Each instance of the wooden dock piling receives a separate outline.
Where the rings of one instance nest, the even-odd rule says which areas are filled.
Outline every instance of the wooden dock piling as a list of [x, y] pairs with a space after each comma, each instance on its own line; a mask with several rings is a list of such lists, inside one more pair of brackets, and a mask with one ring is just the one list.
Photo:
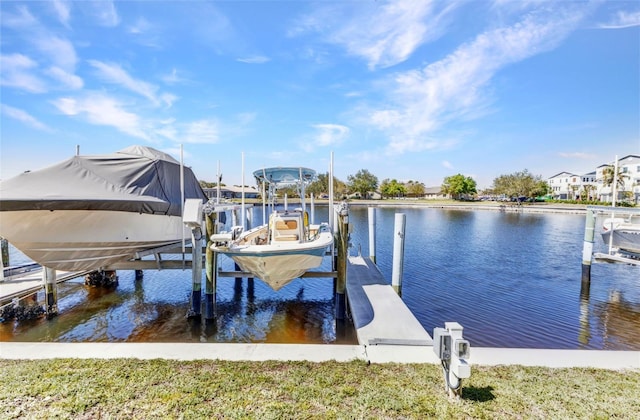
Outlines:
[[335, 297], [336, 319], [343, 320], [346, 315], [346, 305], [345, 294], [347, 278], [347, 264], [349, 240], [349, 231], [348, 208], [344, 202], [337, 211], [338, 218], [337, 229], [337, 235], [335, 239], [336, 245], [336, 269], [337, 275], [335, 285]]
[[211, 240], [211, 235], [217, 233], [217, 213], [213, 212], [209, 214], [205, 214], [206, 230], [207, 243], [206, 248], [206, 261], [205, 304], [205, 320], [211, 320], [215, 319], [216, 309], [216, 291], [217, 277], [218, 255], [210, 247], [214, 244]]
[[4, 281], [4, 267], [9, 267], [9, 258], [8, 241], [5, 239], [0, 237], [0, 282]]
[[8, 243], [7, 239], [3, 238], [0, 238], [0, 242], [1, 254], [0, 256], [1, 260], [1, 266], [0, 268], [2, 268], [10, 266], [10, 260]]
[[42, 273], [45, 292], [46, 305], [45, 306], [46, 313], [48, 318], [58, 315], [57, 295], [56, 270], [47, 267], [43, 267]]

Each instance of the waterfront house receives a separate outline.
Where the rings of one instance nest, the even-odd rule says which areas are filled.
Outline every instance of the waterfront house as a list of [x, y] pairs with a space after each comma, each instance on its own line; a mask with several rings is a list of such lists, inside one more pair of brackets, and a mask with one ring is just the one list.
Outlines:
[[[583, 198], [587, 200], [593, 199], [597, 199], [604, 202], [611, 202], [612, 198], [612, 186], [608, 185], [604, 186], [604, 169], [614, 165], [614, 161], [597, 167], [595, 171], [580, 175], [565, 171], [554, 175], [547, 179], [552, 195], [555, 199], [566, 200], [578, 200]], [[617, 192], [617, 201], [628, 200], [636, 204], [640, 204], [640, 156], [636, 155], [628, 155], [618, 160], [618, 171], [622, 176], [622, 182]]]
[[[640, 201], [640, 156], [636, 155], [628, 155], [618, 160], [618, 172], [622, 177], [622, 181], [617, 190], [617, 200], [628, 200], [639, 205]], [[615, 162], [601, 165], [596, 169], [596, 178], [598, 189], [598, 198], [602, 201], [612, 202], [612, 185], [605, 186], [603, 181], [604, 177], [603, 172], [606, 167], [614, 166]]]
[[434, 200], [439, 199], [444, 199], [449, 198], [449, 196], [445, 194], [442, 193], [442, 187], [440, 186], [437, 186], [433, 187], [429, 187], [425, 188], [425, 194], [424, 198], [427, 199], [432, 199]]
[[551, 190], [551, 193], [554, 199], [566, 200], [567, 199], [575, 199], [577, 192], [580, 188], [581, 177], [576, 174], [568, 172], [561, 172], [550, 177], [547, 182]]

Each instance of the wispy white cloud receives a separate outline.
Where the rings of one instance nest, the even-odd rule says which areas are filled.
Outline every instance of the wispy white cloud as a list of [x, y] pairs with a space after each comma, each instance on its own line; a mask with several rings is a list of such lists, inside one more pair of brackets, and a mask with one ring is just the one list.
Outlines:
[[9, 106], [5, 104], [0, 104], [0, 111], [5, 115], [11, 118], [19, 121], [33, 128], [43, 131], [49, 132], [53, 132], [53, 130], [45, 124], [41, 122], [34, 117], [23, 110]]
[[[5, 12], [3, 17], [2, 24], [16, 31], [16, 34], [30, 45], [29, 50], [33, 56], [29, 57], [19, 54], [13, 54], [6, 62], [7, 67], [2, 70], [5, 84], [20, 88], [33, 93], [37, 93], [64, 88], [76, 89], [81, 82], [80, 78], [74, 75], [78, 59], [75, 48], [69, 40], [50, 31], [34, 17], [25, 5], [15, 8], [15, 12]], [[63, 85], [49, 86], [42, 75], [52, 77]], [[64, 15], [65, 3], [52, 3], [55, 10]]]
[[39, 25], [39, 23], [36, 18], [32, 15], [27, 7], [23, 5], [19, 5], [21, 6], [16, 7], [16, 14], [8, 10], [3, 10], [2, 25], [14, 29], [25, 29]]
[[70, 15], [71, 9], [71, 1], [67, 0], [53, 0], [51, 3], [57, 16], [59, 20], [65, 27], [69, 27], [69, 22], [71, 14]]
[[204, 119], [196, 121], [187, 124], [183, 139], [182, 140], [186, 143], [197, 143], [214, 144], [220, 141], [220, 137], [219, 132], [220, 130], [218, 121], [213, 119]]
[[449, 161], [445, 160], [443, 161], [442, 162], [442, 166], [445, 168], [449, 169], [453, 169], [453, 166]]
[[489, 100], [487, 88], [495, 74], [507, 66], [556, 47], [575, 29], [583, 16], [580, 7], [575, 7], [527, 14], [514, 24], [493, 29], [480, 34], [474, 40], [462, 45], [448, 56], [421, 69], [398, 73], [380, 84], [387, 93], [387, 102], [394, 106], [365, 109], [369, 124], [387, 133], [390, 139], [387, 150], [391, 154], [432, 149], [442, 147], [444, 142], [434, 135], [444, 136], [442, 130], [449, 122], [476, 119], [486, 113]]
[[347, 126], [336, 124], [315, 124], [311, 126], [314, 130], [314, 132], [305, 136], [299, 141], [299, 145], [302, 150], [306, 152], [311, 152], [319, 147], [323, 147], [339, 145], [349, 136], [350, 130]]
[[117, 10], [113, 1], [109, 0], [85, 2], [82, 4], [88, 7], [89, 12], [99, 25], [107, 27], [114, 27], [119, 25], [120, 19]]
[[348, 137], [350, 130], [349, 128], [343, 125], [335, 124], [317, 124], [312, 126], [317, 132], [315, 136], [315, 144], [319, 146], [329, 146], [339, 144], [341, 143]]
[[74, 71], [77, 61], [77, 57], [74, 46], [69, 40], [53, 33], [44, 27], [30, 12], [28, 8], [23, 6], [17, 8], [17, 13], [3, 12], [2, 24], [15, 30], [26, 40], [39, 50], [51, 63], [68, 71]]
[[134, 24], [129, 25], [126, 29], [129, 34], [131, 34], [131, 39], [135, 42], [146, 47], [157, 49], [162, 49], [162, 37], [163, 29], [158, 25], [152, 23], [143, 17], [139, 17]]
[[136, 79], [124, 70], [120, 65], [113, 63], [107, 63], [96, 60], [88, 60], [89, 64], [97, 70], [100, 77], [107, 82], [119, 85], [129, 90], [146, 98], [156, 106], [164, 102], [167, 106], [171, 106], [176, 97], [170, 94], [166, 94], [157, 95], [158, 87], [152, 84], [142, 80]]
[[244, 46], [231, 21], [226, 14], [222, 13], [214, 2], [199, 2], [196, 7], [188, 10], [191, 25], [190, 30], [198, 42], [202, 45], [218, 54], [239, 50]]
[[352, 3], [328, 6], [324, 4], [312, 14], [304, 16], [292, 25], [289, 35], [294, 36], [308, 32], [320, 32], [328, 42], [344, 47], [348, 54], [363, 58], [371, 69], [389, 67], [404, 61], [420, 46], [441, 36], [447, 27], [447, 17], [457, 6], [457, 2], [399, 0], [391, 2], [378, 2], [373, 5], [369, 3]]
[[246, 113], [241, 113], [236, 116], [237, 121], [240, 125], [245, 126], [251, 123], [255, 120], [257, 116], [255, 112], [244, 112]]
[[597, 25], [601, 28], [608, 29], [618, 29], [632, 27], [636, 26], [640, 26], [640, 10], [635, 11], [618, 11], [608, 22]]
[[598, 155], [589, 153], [579, 152], [561, 152], [557, 155], [563, 158], [572, 159], [590, 160], [594, 159], [598, 157]]
[[160, 94], [159, 98], [165, 105], [168, 108], [172, 107], [175, 101], [178, 100], [178, 96], [175, 95], [170, 93], [163, 93], [161, 94]]
[[102, 93], [89, 93], [80, 97], [63, 97], [51, 102], [62, 114], [72, 117], [81, 117], [91, 124], [98, 125], [111, 126], [124, 133], [134, 137], [147, 140], [151, 139], [148, 133], [148, 129], [145, 125], [143, 119], [134, 113], [128, 112], [122, 104], [114, 98], [108, 96]]
[[75, 49], [71, 42], [69, 40], [55, 36], [49, 33], [42, 33], [42, 34], [35, 36], [32, 41], [37, 47], [48, 59], [52, 63], [56, 66], [70, 72], [75, 71], [78, 59]]
[[74, 74], [68, 72], [58, 67], [52, 67], [46, 70], [46, 74], [51, 77], [55, 79], [62, 84], [64, 88], [72, 90], [76, 90], [81, 89], [84, 85], [83, 79]]
[[252, 56], [240, 58], [237, 59], [237, 61], [249, 64], [262, 64], [266, 63], [270, 61], [270, 58], [269, 58], [265, 56], [261, 56], [257, 55], [258, 56]]
[[155, 133], [159, 136], [170, 140], [175, 142], [179, 141], [179, 134], [175, 126], [175, 119], [171, 118], [171, 119], [160, 121], [158, 126], [155, 129]]
[[128, 27], [128, 32], [132, 34], [143, 34], [148, 32], [152, 27], [152, 26], [148, 20], [143, 17], [141, 17], [136, 20], [136, 22]]
[[170, 73], [162, 75], [160, 78], [163, 82], [169, 85], [173, 85], [178, 84], [189, 82], [188, 78], [182, 75], [182, 72], [179, 73], [177, 69], [173, 68]]
[[45, 81], [36, 74], [38, 64], [33, 60], [25, 55], [14, 53], [15, 54], [0, 55], [0, 85], [14, 88], [26, 91], [32, 93], [42, 93], [47, 91], [48, 87]]

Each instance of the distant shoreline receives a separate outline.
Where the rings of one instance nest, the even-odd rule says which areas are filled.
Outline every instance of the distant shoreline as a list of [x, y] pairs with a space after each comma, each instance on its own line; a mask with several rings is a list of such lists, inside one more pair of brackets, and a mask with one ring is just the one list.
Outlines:
[[586, 214], [586, 205], [570, 204], [527, 203], [519, 205], [513, 203], [489, 202], [454, 202], [435, 199], [433, 203], [424, 201], [412, 200], [355, 200], [347, 202], [351, 206], [404, 207], [417, 207], [456, 210], [482, 210], [525, 213], [555, 213]]
[[[395, 199], [373, 200], [362, 200], [359, 199], [346, 201], [349, 206], [365, 207], [414, 207], [457, 210], [481, 210], [526, 213], [553, 213], [580, 214], [584, 215], [586, 212], [586, 205], [576, 204], [548, 203], [524, 203], [519, 205], [511, 202], [495, 202], [491, 201], [481, 202], [458, 202], [451, 200], [405, 200]], [[253, 200], [245, 200], [246, 204], [262, 205], [262, 200], [251, 199]], [[329, 200], [323, 199], [314, 199], [315, 204], [327, 205]], [[298, 198], [288, 200], [288, 205], [296, 205], [301, 202]], [[283, 200], [278, 200], [278, 204], [283, 204]], [[340, 203], [342, 201], [336, 200], [334, 204]], [[309, 205], [309, 199], [306, 204]]]

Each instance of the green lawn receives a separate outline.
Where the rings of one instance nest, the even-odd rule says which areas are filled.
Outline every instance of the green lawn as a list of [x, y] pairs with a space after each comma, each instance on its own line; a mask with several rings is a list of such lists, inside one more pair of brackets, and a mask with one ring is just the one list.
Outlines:
[[57, 359], [34, 361], [0, 360], [0, 418], [257, 418], [261, 419], [300, 418], [510, 418], [637, 418], [640, 411], [640, 370], [621, 372], [592, 369], [560, 369], [517, 367], [473, 367], [471, 378], [463, 383], [462, 400], [450, 400], [445, 393], [440, 367], [434, 365], [402, 364], [368, 365], [363, 361], [314, 363], [310, 362], [258, 362], [135, 360], [128, 359], [106, 360]]

